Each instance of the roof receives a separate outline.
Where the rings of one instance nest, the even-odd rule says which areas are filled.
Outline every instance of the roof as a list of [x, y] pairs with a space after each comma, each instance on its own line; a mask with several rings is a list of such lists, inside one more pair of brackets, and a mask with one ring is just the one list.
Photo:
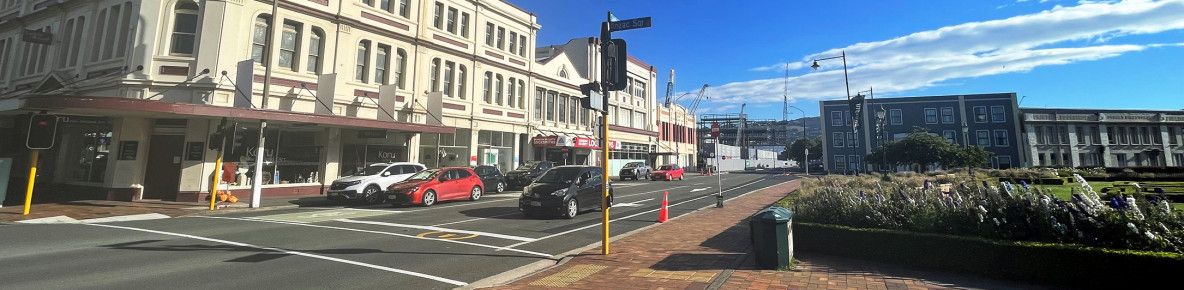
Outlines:
[[1021, 107], [1020, 109], [1022, 113], [1154, 113], [1177, 114], [1184, 115], [1184, 110], [1166, 110], [1144, 109], [1104, 109], [1082, 108], [1043, 108]]

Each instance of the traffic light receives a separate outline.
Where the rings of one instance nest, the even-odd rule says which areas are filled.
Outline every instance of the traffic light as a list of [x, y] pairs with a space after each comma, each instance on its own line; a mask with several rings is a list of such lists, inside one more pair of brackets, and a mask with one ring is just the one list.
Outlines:
[[53, 147], [56, 137], [56, 131], [58, 123], [58, 119], [56, 115], [46, 114], [37, 114], [30, 117], [26, 146], [30, 149], [49, 149]]
[[595, 110], [598, 111], [605, 111], [603, 99], [599, 93], [601, 84], [598, 82], [594, 82], [592, 83], [580, 85], [580, 89], [583, 96], [580, 100], [582, 108]]
[[228, 127], [225, 132], [225, 145], [224, 149], [226, 154], [229, 155], [239, 153], [247, 148], [244, 147], [245, 131], [240, 129], [237, 125], [237, 123], [233, 123], [233, 125]]
[[212, 133], [209, 138], [208, 145], [208, 150], [221, 150], [224, 142], [225, 136], [223, 132], [220, 130]]

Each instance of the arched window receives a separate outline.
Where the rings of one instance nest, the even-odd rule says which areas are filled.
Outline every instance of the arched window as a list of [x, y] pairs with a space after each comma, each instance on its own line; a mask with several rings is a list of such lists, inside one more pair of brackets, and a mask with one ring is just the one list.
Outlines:
[[319, 28], [314, 27], [311, 31], [308, 49], [307, 72], [314, 74], [319, 74], [320, 72], [322, 51], [324, 38], [324, 32]]
[[459, 98], [463, 100], [466, 99], [466, 93], [467, 95], [466, 87], [466, 83], [467, 71], [465, 65], [459, 65], [458, 70], [458, 77], [457, 81], [458, 85], [457, 94]]
[[198, 24], [199, 19], [198, 14], [199, 8], [195, 3], [186, 1], [187, 2], [178, 2], [174, 9], [174, 20], [171, 41], [170, 54], [191, 55], [195, 53], [195, 48]]
[[102, 9], [99, 13], [96, 20], [96, 27], [93, 31], [92, 48], [89, 53], [90, 53], [90, 61], [93, 62], [98, 61], [100, 57], [102, 45], [102, 36], [106, 26], [106, 21], [108, 9]]
[[379, 44], [377, 50], [375, 70], [375, 82], [382, 85], [388, 84], [387, 73], [389, 70], [390, 50], [391, 50], [390, 46]]
[[503, 105], [503, 79], [502, 75], [498, 74], [496, 77], [496, 83], [494, 88], [496, 97], [496, 101], [497, 105]]
[[559, 72], [558, 71], [558, 76], [562, 78], [568, 78], [568, 75], [565, 68], [561, 68]]
[[366, 83], [368, 79], [367, 77], [368, 65], [368, 56], [370, 52], [370, 41], [366, 40], [361, 40], [358, 45], [357, 50], [355, 77], [355, 80], [360, 81], [358, 82]]
[[397, 84], [399, 89], [405, 89], [405, 84], [406, 60], [407, 58], [406, 51], [400, 48], [398, 48], [396, 56], [396, 67], [395, 76]]
[[508, 106], [512, 108], [516, 107], [516, 100], [515, 93], [517, 92], [516, 87], [516, 79], [512, 77], [508, 79], [507, 87], [507, 102]]
[[455, 97], [453, 90], [455, 67], [455, 63], [451, 61], [446, 61], [444, 68], [444, 80], [443, 95], [450, 97]]
[[262, 65], [267, 62], [269, 53], [268, 43], [269, 33], [270, 16], [264, 14], [257, 17], [254, 24], [254, 28], [252, 36], [252, 45], [251, 56], [255, 63]]
[[429, 72], [430, 74], [430, 79], [428, 91], [433, 92], [439, 91], [439, 80], [440, 68], [441, 62], [439, 58], [434, 58], [432, 60]]
[[483, 88], [483, 99], [485, 103], [490, 104], [492, 103], [492, 97], [491, 90], [492, 82], [492, 73], [487, 71], [484, 75]]

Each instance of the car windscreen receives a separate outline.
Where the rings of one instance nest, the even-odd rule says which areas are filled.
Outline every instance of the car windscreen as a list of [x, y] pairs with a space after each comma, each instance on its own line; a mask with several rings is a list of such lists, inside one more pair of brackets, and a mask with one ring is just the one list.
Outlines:
[[659, 168], [659, 170], [672, 170], [674, 169], [673, 166], [668, 165], [664, 165]]
[[565, 184], [570, 183], [575, 180], [575, 179], [582, 170], [579, 168], [559, 168], [555, 169], [551, 169], [537, 179], [535, 182], [540, 183], [552, 183]]
[[639, 162], [631, 162], [633, 163], [629, 163], [624, 166], [626, 168], [634, 168], [639, 167], [643, 164]]
[[361, 172], [359, 172], [358, 176], [366, 176], [375, 175], [381, 173], [385, 168], [386, 170], [387, 165], [371, 165], [366, 168]]
[[541, 163], [542, 162], [529, 162], [523, 164], [516, 169], [517, 170], [532, 170], [538, 167]]
[[436, 174], [440, 172], [440, 170], [438, 169], [431, 169], [427, 170], [421, 171], [412, 176], [407, 179], [409, 180], [431, 180]]

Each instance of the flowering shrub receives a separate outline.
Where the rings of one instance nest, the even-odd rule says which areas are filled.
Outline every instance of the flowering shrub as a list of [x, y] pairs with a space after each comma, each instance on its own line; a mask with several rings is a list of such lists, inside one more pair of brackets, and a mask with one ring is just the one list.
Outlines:
[[1074, 190], [1071, 200], [1061, 200], [1023, 182], [1019, 184], [979, 182], [971, 181], [965, 176], [952, 177], [956, 182], [949, 192], [942, 192], [937, 185], [921, 176], [866, 176], [856, 177], [830, 176], [805, 181], [800, 195], [792, 202], [796, 218], [804, 222], [832, 224], [866, 228], [877, 228], [982, 237], [994, 239], [1079, 244], [1097, 247], [1184, 253], [1184, 213], [1173, 211], [1166, 197], [1161, 194], [1138, 197], [1127, 195], [1106, 199], [1099, 196], [1081, 176], [1074, 174], [1079, 190]]

